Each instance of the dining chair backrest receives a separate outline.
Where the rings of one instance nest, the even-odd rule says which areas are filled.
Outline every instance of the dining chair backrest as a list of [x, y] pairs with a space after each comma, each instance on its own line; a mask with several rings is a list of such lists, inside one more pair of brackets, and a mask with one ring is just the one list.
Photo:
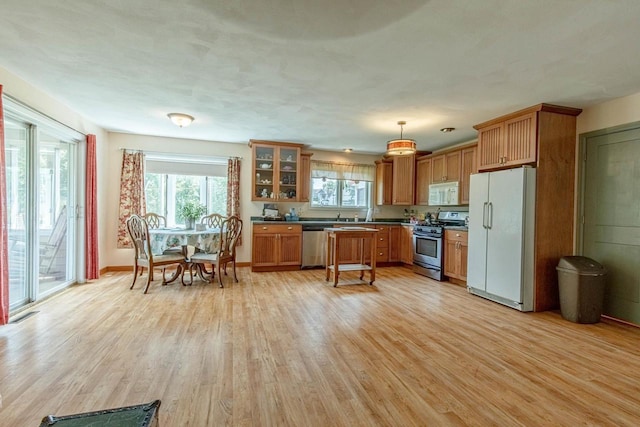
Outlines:
[[220, 214], [214, 213], [206, 216], [202, 217], [201, 222], [201, 224], [205, 224], [207, 228], [221, 228], [223, 222], [226, 218]]
[[221, 229], [220, 247], [219, 248], [218, 257], [231, 256], [235, 258], [235, 248], [241, 233], [243, 222], [238, 216], [231, 216], [221, 223]]
[[167, 222], [165, 217], [161, 215], [155, 213], [149, 212], [144, 217], [144, 218], [147, 222], [149, 228], [154, 229], [165, 227], [166, 227]]
[[147, 221], [143, 218], [134, 214], [129, 217], [126, 222], [128, 231], [134, 247], [136, 260], [148, 260], [152, 261], [152, 255]]

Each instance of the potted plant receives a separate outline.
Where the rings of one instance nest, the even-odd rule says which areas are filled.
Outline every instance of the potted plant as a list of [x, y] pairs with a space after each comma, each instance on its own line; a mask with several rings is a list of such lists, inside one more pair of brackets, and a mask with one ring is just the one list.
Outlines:
[[187, 229], [191, 229], [195, 228], [195, 222], [200, 218], [206, 213], [206, 207], [198, 202], [188, 201], [182, 206], [179, 211], [180, 215], [185, 221], [185, 225]]

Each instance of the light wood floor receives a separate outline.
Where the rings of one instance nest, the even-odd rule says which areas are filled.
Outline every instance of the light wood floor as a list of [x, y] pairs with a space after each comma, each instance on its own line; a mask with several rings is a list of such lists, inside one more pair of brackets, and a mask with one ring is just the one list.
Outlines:
[[109, 273], [97, 282], [75, 287], [33, 308], [36, 314], [16, 324], [0, 327], [0, 426], [35, 426], [47, 414], [62, 415], [141, 403], [161, 398], [160, 419], [161, 426], [306, 426], [561, 425], [638, 425], [640, 421], [640, 329], [607, 321], [593, 325], [579, 325], [563, 320], [557, 312], [524, 314], [471, 295], [462, 287], [430, 280], [399, 267], [378, 269], [375, 287], [359, 283], [345, 274], [338, 289], [325, 282], [323, 270], [276, 273], [251, 273], [248, 268], [240, 268], [238, 285], [227, 279], [224, 289], [198, 282], [191, 287], [153, 283], [148, 294], [143, 296], [141, 285], [129, 292], [130, 273]]

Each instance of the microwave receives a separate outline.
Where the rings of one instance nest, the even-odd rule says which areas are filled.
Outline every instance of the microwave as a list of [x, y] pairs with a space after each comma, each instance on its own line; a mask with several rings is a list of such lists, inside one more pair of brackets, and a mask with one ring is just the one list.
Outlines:
[[433, 184], [429, 185], [429, 200], [428, 202], [429, 206], [459, 205], [459, 182], [449, 182]]

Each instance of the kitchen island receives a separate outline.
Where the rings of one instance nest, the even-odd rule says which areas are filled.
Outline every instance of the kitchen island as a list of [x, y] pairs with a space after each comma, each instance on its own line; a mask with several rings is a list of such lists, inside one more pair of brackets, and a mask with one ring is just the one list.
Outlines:
[[[364, 278], [365, 271], [369, 271], [369, 284], [372, 285], [375, 280], [376, 258], [377, 242], [375, 237], [378, 230], [373, 228], [361, 227], [337, 227], [324, 229], [327, 235], [326, 256], [326, 281], [329, 281], [333, 274], [333, 279], [334, 287], [337, 287], [339, 276], [341, 271], [360, 271], [360, 280]], [[340, 263], [339, 251], [341, 239], [358, 239], [360, 246], [359, 252], [360, 256], [359, 263]], [[366, 264], [366, 258], [364, 249], [367, 239], [370, 243], [370, 251], [369, 264]]]

